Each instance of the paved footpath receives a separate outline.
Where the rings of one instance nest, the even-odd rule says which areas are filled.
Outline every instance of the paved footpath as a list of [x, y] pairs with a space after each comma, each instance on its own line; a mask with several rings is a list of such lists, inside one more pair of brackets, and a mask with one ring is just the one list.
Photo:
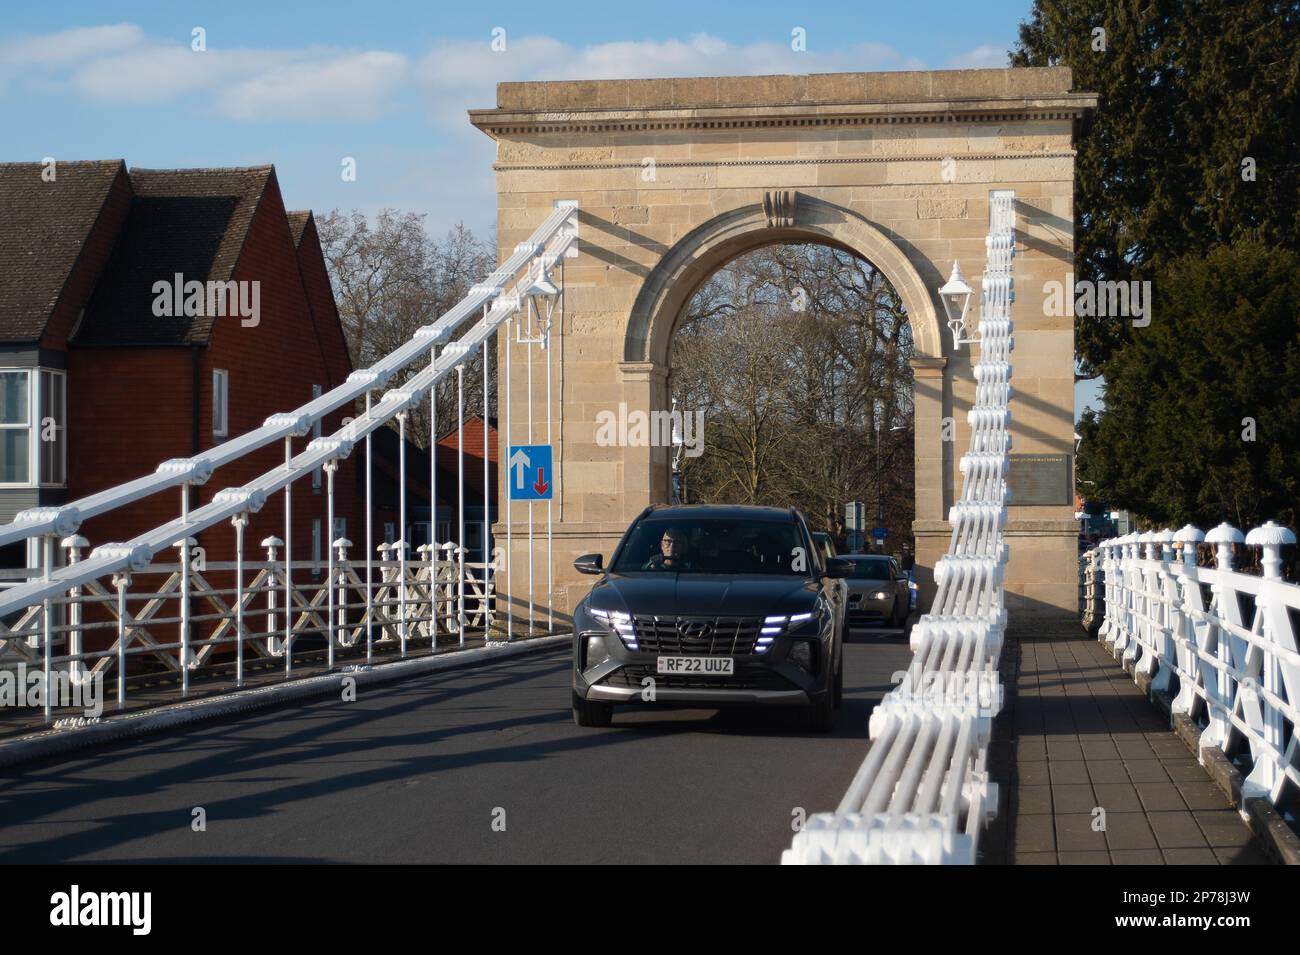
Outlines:
[[[1269, 858], [1226, 797], [1170, 728], [1168, 720], [1135, 684], [1106, 647], [1078, 628], [1011, 632], [1004, 653], [1004, 681], [1008, 687], [1008, 702], [995, 728], [990, 765], [994, 778], [1011, 789], [985, 844], [985, 862], [1029, 864], [1269, 864]], [[1094, 808], [1105, 809], [1105, 832], [1093, 829]]]

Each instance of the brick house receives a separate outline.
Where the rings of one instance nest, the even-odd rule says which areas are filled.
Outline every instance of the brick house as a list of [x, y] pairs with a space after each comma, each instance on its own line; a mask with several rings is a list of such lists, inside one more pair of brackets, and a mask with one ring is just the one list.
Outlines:
[[[165, 459], [190, 456], [261, 425], [270, 414], [292, 409], [345, 380], [352, 367], [311, 212], [286, 212], [274, 168], [139, 170], [114, 161], [59, 163], [53, 170], [41, 163], [0, 164], [0, 523], [27, 507], [64, 503], [151, 472]], [[165, 493], [86, 522], [79, 531], [93, 546], [129, 538], [178, 516], [180, 492]], [[294, 484], [294, 559], [320, 558], [333, 535], [323, 524], [326, 513], [323, 474]], [[240, 485], [283, 462], [282, 446], [265, 448], [221, 469], [191, 495], [191, 507], [206, 503], [222, 488]], [[355, 461], [345, 461], [336, 476], [336, 533], [351, 533], [358, 518]], [[257, 560], [261, 538], [285, 533], [282, 495], [273, 495], [246, 532]], [[233, 531], [214, 527], [198, 536], [209, 560], [233, 560]], [[36, 566], [36, 557], [20, 547], [0, 556], [0, 566]], [[187, 314], [185, 283], [201, 283], [200, 314]], [[347, 411], [341, 408], [322, 423], [323, 434], [338, 429]], [[229, 298], [213, 300], [212, 283], [231, 283]]]

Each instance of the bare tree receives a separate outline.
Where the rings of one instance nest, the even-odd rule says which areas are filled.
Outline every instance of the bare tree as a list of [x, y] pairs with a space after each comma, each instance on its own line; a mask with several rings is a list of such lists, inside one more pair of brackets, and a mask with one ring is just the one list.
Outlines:
[[863, 500], [897, 534], [909, 534], [913, 513], [911, 331], [901, 299], [877, 269], [852, 255], [820, 245], [788, 245], [763, 248], [734, 260], [704, 283], [688, 305], [674, 339], [672, 389], [679, 408], [706, 414], [704, 456], [683, 460], [688, 499], [800, 506], [823, 528], [833, 530], [847, 500]]
[[[461, 223], [453, 227], [441, 241], [431, 238], [425, 229], [424, 216], [384, 208], [371, 220], [357, 209], [345, 214], [336, 209], [318, 219], [317, 225], [353, 364], [365, 368], [410, 339], [419, 327], [429, 324], [463, 297], [473, 283], [496, 266], [493, 245], [477, 237]], [[467, 417], [483, 407], [482, 358], [475, 356], [464, 371], [464, 399]], [[453, 375], [439, 386], [437, 398], [437, 431], [440, 436], [456, 424], [456, 381]], [[407, 429], [409, 439], [420, 447], [428, 447], [431, 428], [428, 404], [412, 410]], [[496, 368], [489, 366], [488, 391], [490, 412], [495, 398]], [[391, 383], [400, 384], [419, 370], [407, 369]]]

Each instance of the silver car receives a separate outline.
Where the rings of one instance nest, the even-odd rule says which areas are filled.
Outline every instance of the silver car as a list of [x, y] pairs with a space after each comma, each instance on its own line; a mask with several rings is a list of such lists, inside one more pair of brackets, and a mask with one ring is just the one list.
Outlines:
[[895, 627], [903, 626], [910, 612], [910, 592], [908, 578], [895, 559], [886, 555], [855, 555], [842, 555], [854, 563], [854, 572], [843, 580], [847, 588], [847, 622], [850, 628], [878, 624]]

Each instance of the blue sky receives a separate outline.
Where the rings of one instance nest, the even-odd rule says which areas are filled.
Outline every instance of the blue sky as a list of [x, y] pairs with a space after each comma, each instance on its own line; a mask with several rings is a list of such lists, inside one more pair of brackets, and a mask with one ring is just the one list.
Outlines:
[[[0, 160], [123, 158], [132, 166], [161, 168], [275, 163], [289, 208], [399, 208], [427, 214], [429, 229], [440, 233], [459, 220], [481, 233], [495, 221], [491, 141], [468, 125], [466, 109], [494, 106], [494, 83], [504, 80], [739, 74], [1003, 66], [1031, 0], [945, 0], [938, 2], [699, 3], [695, 2], [513, 3], [318, 2], [309, 4], [223, 2], [198, 4], [74, 2], [8, 5], [0, 30], [0, 122], [6, 134]], [[343, 156], [356, 158], [356, 182], [339, 177]], [[790, 50], [793, 29], [806, 30], [807, 52]], [[191, 50], [192, 30], [205, 30], [206, 52]], [[505, 51], [492, 51], [494, 29], [505, 30]]]

